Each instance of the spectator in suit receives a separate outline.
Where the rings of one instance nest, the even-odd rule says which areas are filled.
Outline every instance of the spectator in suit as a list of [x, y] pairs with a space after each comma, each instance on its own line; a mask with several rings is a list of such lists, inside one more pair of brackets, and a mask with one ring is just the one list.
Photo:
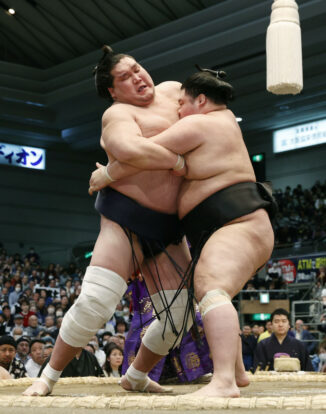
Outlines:
[[273, 332], [271, 336], [261, 341], [257, 346], [254, 353], [254, 370], [256, 371], [258, 367], [261, 369], [268, 369], [273, 370], [274, 366], [274, 355], [280, 353], [289, 355], [291, 357], [300, 359], [301, 370], [306, 371], [314, 371], [307, 350], [301, 341], [296, 339], [289, 335], [290, 325], [290, 315], [285, 309], [279, 308], [274, 311], [271, 316], [272, 328]]

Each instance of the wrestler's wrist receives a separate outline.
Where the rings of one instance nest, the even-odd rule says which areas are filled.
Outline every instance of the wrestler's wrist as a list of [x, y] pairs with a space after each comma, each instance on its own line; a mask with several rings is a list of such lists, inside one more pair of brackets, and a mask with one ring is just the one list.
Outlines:
[[116, 181], [116, 180], [113, 179], [110, 174], [108, 170], [110, 165], [109, 163], [108, 165], [104, 166], [102, 170], [104, 175], [105, 175], [106, 179], [110, 182], [109, 183]]
[[178, 171], [184, 168], [185, 165], [185, 161], [183, 156], [179, 154], [178, 155], [177, 161], [173, 169], [174, 171]]

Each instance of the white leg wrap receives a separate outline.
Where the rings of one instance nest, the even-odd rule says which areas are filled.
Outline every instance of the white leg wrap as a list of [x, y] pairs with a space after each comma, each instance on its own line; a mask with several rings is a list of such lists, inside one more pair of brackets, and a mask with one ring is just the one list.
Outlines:
[[[167, 355], [172, 346], [176, 347], [181, 342], [182, 336], [182, 332], [185, 316], [186, 307], [188, 302], [188, 294], [186, 289], [183, 289], [170, 307], [170, 311], [175, 329], [179, 333], [181, 332], [177, 342], [175, 343], [177, 337], [173, 330], [173, 328], [169, 319], [166, 311], [160, 314], [160, 320], [156, 319], [151, 323], [144, 336], [142, 342], [152, 352], [159, 355]], [[162, 291], [151, 296], [153, 302], [157, 312], [161, 312], [165, 306], [171, 303], [176, 294], [176, 290], [165, 290], [167, 291]], [[192, 325], [193, 321], [191, 315], [189, 313], [186, 325], [186, 330], [188, 331]], [[165, 304], [162, 303], [161, 295], [163, 298], [165, 294]], [[163, 331], [164, 333], [164, 340], [163, 337]]]
[[215, 290], [208, 291], [202, 299], [199, 304], [199, 310], [201, 314], [202, 318], [211, 310], [217, 307], [227, 304], [231, 304], [231, 298], [228, 294], [228, 293], [223, 290], [219, 289], [213, 289]]
[[107, 269], [95, 266], [89, 266], [86, 271], [80, 295], [77, 300], [64, 317], [60, 331], [60, 335], [64, 342], [73, 347], [82, 347], [86, 346], [91, 337], [111, 318], [118, 304], [127, 288], [126, 282], [116, 273]]

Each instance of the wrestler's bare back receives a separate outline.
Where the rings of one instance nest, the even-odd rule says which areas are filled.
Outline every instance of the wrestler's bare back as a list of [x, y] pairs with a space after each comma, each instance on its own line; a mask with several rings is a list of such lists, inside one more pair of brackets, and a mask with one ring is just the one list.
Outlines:
[[[135, 200], [141, 204], [151, 209], [167, 213], [175, 213], [177, 210], [177, 199], [182, 179], [173, 175], [167, 170], [147, 170], [120, 180], [116, 183], [112, 183], [111, 187]], [[176, 82], [165, 82], [155, 87], [155, 97], [152, 103], [148, 106], [142, 107], [119, 103], [115, 104], [114, 107], [118, 106], [120, 111], [127, 111], [131, 116], [140, 129], [142, 136], [146, 138], [151, 137], [167, 129], [178, 120], [177, 110], [180, 91], [180, 85]], [[104, 141], [101, 137], [101, 145], [105, 150], [111, 163], [116, 159], [106, 146]], [[110, 107], [103, 116], [110, 117]]]

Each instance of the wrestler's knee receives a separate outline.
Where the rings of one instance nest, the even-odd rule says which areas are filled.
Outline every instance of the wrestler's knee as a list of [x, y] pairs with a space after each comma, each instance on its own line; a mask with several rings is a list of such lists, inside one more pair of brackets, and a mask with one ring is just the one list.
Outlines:
[[[156, 303], [156, 309], [160, 314], [158, 319], [151, 323], [143, 338], [143, 344], [151, 351], [159, 355], [167, 355], [170, 349], [178, 346], [182, 339], [182, 335], [184, 330], [188, 331], [193, 324], [191, 315], [187, 312], [188, 294], [187, 290], [183, 289], [174, 300], [174, 297], [177, 291], [166, 291], [164, 294], [167, 300], [171, 304], [168, 311], [162, 311], [164, 306], [160, 303]], [[152, 296], [153, 303], [160, 301], [156, 295], [162, 294], [161, 292]]]
[[64, 342], [73, 347], [81, 347], [85, 346], [91, 337], [102, 327], [104, 323], [110, 319], [127, 286], [123, 279], [116, 273], [100, 267], [92, 266], [88, 266], [84, 279], [81, 293], [75, 303], [66, 314], [60, 330], [60, 335]]

